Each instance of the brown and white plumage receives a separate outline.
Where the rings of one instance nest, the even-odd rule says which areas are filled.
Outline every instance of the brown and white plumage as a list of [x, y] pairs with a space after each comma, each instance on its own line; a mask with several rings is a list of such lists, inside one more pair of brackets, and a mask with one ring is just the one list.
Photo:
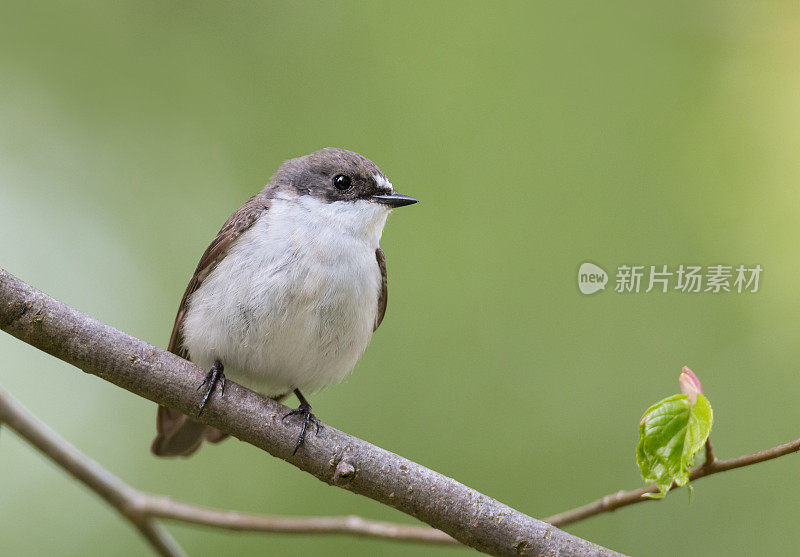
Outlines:
[[[339, 381], [350, 372], [385, 315], [387, 300], [387, 278], [385, 256], [378, 243], [390, 207], [379, 200], [395, 195], [387, 179], [374, 163], [357, 154], [339, 149], [327, 149], [285, 162], [266, 187], [232, 214], [201, 258], [180, 303], [167, 350], [207, 368], [218, 359], [231, 379], [280, 401], [295, 389], [312, 392]], [[159, 406], [152, 450], [158, 456], [186, 456], [196, 451], [204, 441], [219, 442], [227, 436], [172, 409]], [[353, 184], [346, 192], [328, 186], [332, 176], [351, 176]]]

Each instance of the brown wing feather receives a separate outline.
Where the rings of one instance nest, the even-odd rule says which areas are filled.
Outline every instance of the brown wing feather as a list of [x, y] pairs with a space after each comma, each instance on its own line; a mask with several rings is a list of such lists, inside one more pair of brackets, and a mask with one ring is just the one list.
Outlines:
[[188, 356], [183, 343], [182, 323], [185, 315], [188, 298], [198, 289], [202, 282], [225, 256], [235, 240], [254, 223], [261, 214], [268, 209], [268, 200], [261, 195], [256, 195], [251, 198], [241, 207], [231, 215], [202, 256], [182, 298], [177, 314], [167, 350], [184, 358]]
[[[199, 288], [203, 281], [227, 254], [234, 241], [256, 221], [268, 208], [268, 199], [258, 193], [231, 215], [202, 256], [181, 300], [167, 350], [187, 360], [189, 355], [183, 343], [183, 334], [182, 327], [189, 297]], [[199, 449], [204, 440], [214, 443], [222, 441], [228, 436], [217, 429], [209, 427], [190, 419], [179, 411], [159, 405], [157, 416], [157, 434], [151, 446], [152, 452], [160, 456], [187, 456]]]
[[383, 319], [386, 311], [388, 299], [388, 282], [385, 255], [380, 246], [376, 251], [376, 258], [381, 274], [381, 288], [378, 299], [378, 308], [374, 330], [377, 330]]

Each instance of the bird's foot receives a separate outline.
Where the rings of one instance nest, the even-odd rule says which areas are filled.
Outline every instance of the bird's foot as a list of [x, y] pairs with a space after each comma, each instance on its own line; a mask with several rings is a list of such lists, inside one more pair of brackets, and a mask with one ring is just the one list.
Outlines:
[[303, 443], [305, 439], [307, 430], [311, 423], [316, 429], [316, 433], [319, 433], [321, 423], [317, 417], [311, 412], [311, 407], [305, 399], [301, 398], [301, 403], [298, 408], [289, 412], [283, 416], [283, 420], [294, 415], [299, 415], [303, 416], [302, 427], [300, 434], [298, 437], [293, 454], [295, 454]]
[[219, 360], [216, 360], [211, 368], [207, 373], [203, 381], [200, 385], [197, 390], [200, 390], [204, 385], [208, 385], [205, 393], [202, 399], [199, 412], [198, 413], [198, 417], [202, 414], [208, 400], [216, 385], [219, 384], [221, 388], [221, 396], [224, 396], [225, 384], [225, 376], [223, 372], [224, 368], [222, 364]]

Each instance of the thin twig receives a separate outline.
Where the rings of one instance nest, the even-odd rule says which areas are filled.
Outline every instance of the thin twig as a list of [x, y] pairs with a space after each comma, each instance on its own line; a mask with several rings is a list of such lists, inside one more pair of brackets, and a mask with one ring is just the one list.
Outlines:
[[403, 541], [445, 545], [461, 545], [456, 540], [440, 531], [432, 528], [368, 520], [358, 516], [326, 517], [297, 517], [254, 515], [224, 510], [211, 509], [174, 501], [167, 497], [147, 496], [145, 510], [150, 516], [217, 528], [239, 531], [299, 534], [342, 534], [396, 541]]
[[145, 518], [141, 520], [136, 520], [130, 519], [134, 525], [159, 555], [168, 556], [183, 556], [186, 554], [177, 542], [162, 525], [152, 519]]
[[139, 510], [137, 504], [139, 493], [120, 479], [106, 470], [95, 461], [86, 456], [40, 421], [15, 400], [4, 390], [0, 387], [0, 420], [61, 467], [103, 498], [136, 527], [159, 555], [172, 557], [186, 555], [168, 532]]
[[[326, 425], [318, 434], [306, 439], [303, 449], [294, 454], [296, 427], [280, 420], [288, 409], [229, 380], [224, 397], [213, 397], [199, 420], [279, 457], [327, 483], [371, 498], [415, 517], [478, 550], [497, 555], [514, 555], [611, 556], [619, 554], [526, 515], [437, 472]], [[196, 386], [202, 382], [205, 372], [190, 362], [119, 331], [56, 300], [0, 269], [0, 329], [35, 347], [136, 394], [189, 415], [197, 414]]]
[[357, 516], [331, 517], [290, 517], [257, 515], [213, 509], [174, 501], [166, 497], [140, 492], [103, 468], [47, 426], [0, 387], [0, 422], [5, 422], [21, 437], [37, 448], [54, 462], [97, 493], [133, 524], [162, 555], [183, 555], [176, 543], [155, 519], [159, 518], [236, 531], [306, 534], [342, 534], [396, 541], [403, 541], [445, 545], [460, 545], [455, 539], [433, 528], [366, 520]]
[[[643, 494], [659, 492], [657, 486], [653, 485], [630, 491], [621, 491], [606, 496], [591, 503], [552, 516], [544, 519], [548, 523], [561, 527], [606, 512], [611, 512], [623, 507], [656, 499], [644, 498]], [[796, 452], [800, 450], [800, 438], [793, 441], [768, 449], [735, 458], [724, 460], [718, 460], [715, 456], [709, 440], [706, 446], [706, 462], [694, 468], [690, 474], [690, 481], [695, 481], [704, 477], [770, 460]], [[680, 486], [673, 484], [672, 489], [676, 489]]]
[[706, 439], [705, 448], [705, 459], [704, 466], [710, 466], [714, 464], [717, 460], [712, 445], [710, 436]]

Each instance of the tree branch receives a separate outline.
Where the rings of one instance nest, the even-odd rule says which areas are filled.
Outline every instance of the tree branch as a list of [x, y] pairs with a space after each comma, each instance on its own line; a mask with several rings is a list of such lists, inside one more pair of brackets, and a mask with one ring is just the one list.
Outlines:
[[[293, 455], [296, 428], [280, 422], [287, 408], [229, 381], [224, 397], [212, 397], [200, 420], [291, 463], [326, 483], [369, 497], [419, 519], [476, 549], [496, 555], [614, 555], [618, 554], [532, 518], [434, 471], [326, 425], [320, 433], [307, 438], [302, 450]], [[52, 355], [147, 399], [191, 415], [197, 412], [196, 386], [202, 382], [205, 372], [189, 362], [111, 327], [53, 299], [0, 269], [0, 329]]]
[[140, 494], [123, 481], [106, 470], [96, 462], [82, 454], [79, 450], [61, 438], [18, 403], [0, 387], [0, 423], [6, 424], [21, 436], [78, 480], [92, 489], [135, 526], [158, 554], [170, 557], [186, 555], [168, 532], [139, 508]]
[[[611, 512], [623, 507], [638, 503], [658, 500], [643, 497], [644, 494], [658, 492], [657, 486], [654, 485], [630, 491], [621, 491], [606, 496], [591, 503], [549, 517], [543, 520], [555, 526], [565, 526], [605, 512]], [[706, 445], [706, 458], [704, 463], [694, 468], [690, 474], [690, 481], [695, 481], [704, 477], [770, 460], [796, 452], [800, 450], [800, 437], [790, 442], [768, 449], [735, 458], [724, 460], [719, 460], [714, 456], [714, 452], [709, 439]], [[670, 490], [676, 489], [681, 486], [673, 485]]]
[[427, 527], [411, 526], [367, 520], [357, 516], [335, 517], [288, 517], [257, 515], [218, 510], [177, 502], [165, 497], [138, 491], [109, 472], [57, 434], [0, 387], [0, 423], [5, 423], [19, 435], [57, 464], [102, 497], [138, 528], [159, 553], [166, 555], [183, 555], [169, 535], [153, 519], [159, 518], [236, 531], [311, 534], [345, 534], [373, 538], [447, 545], [461, 545], [455, 539], [440, 531]]
[[150, 516], [217, 528], [238, 531], [302, 534], [345, 534], [368, 538], [446, 545], [461, 545], [457, 540], [438, 530], [428, 527], [410, 526], [393, 523], [367, 520], [358, 516], [328, 517], [289, 517], [246, 514], [232, 511], [211, 509], [174, 501], [164, 497], [149, 495], [145, 502], [145, 512]]

